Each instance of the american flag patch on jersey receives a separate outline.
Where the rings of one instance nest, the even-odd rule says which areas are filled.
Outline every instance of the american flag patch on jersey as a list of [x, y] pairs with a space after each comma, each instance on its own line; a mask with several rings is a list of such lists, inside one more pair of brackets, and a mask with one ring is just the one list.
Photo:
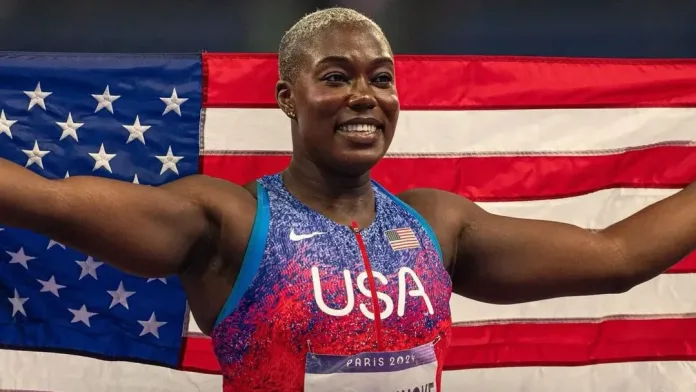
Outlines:
[[388, 230], [384, 232], [391, 246], [394, 251], [407, 249], [411, 249], [420, 248], [420, 245], [412, 229], [410, 228], [397, 228], [399, 229]]

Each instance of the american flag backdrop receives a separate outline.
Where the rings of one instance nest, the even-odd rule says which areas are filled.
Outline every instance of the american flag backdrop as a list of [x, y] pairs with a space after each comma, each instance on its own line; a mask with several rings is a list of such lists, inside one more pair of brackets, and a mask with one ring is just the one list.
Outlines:
[[[396, 73], [402, 111], [391, 151], [374, 171], [374, 177], [394, 193], [413, 187], [436, 187], [469, 197], [489, 211], [505, 215], [561, 221], [593, 229], [602, 228], [672, 194], [696, 178], [696, 61], [398, 56]], [[0, 155], [51, 178], [91, 174], [154, 186], [197, 172], [243, 183], [286, 166], [291, 148], [288, 119], [275, 107], [274, 91], [278, 65], [275, 55], [208, 54], [187, 56], [0, 54]], [[220, 391], [221, 382], [210, 344], [190, 318], [178, 279], [144, 279], [126, 275], [95, 259], [35, 234], [4, 227], [0, 238], [0, 391]], [[450, 300], [455, 330], [443, 380], [443, 390], [572, 392], [693, 390], [696, 364], [696, 256], [690, 256], [660, 276], [624, 294], [557, 299], [510, 306], [487, 305], [455, 296]]]

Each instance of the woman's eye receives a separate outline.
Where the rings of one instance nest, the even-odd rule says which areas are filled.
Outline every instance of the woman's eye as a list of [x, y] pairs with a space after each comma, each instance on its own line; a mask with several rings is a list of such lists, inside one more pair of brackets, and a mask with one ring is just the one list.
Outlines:
[[331, 73], [333, 74], [326, 75], [324, 78], [325, 81], [333, 83], [339, 83], [347, 81], [347, 77], [341, 74], [337, 73]]
[[384, 73], [386, 74], [381, 74], [374, 78], [373, 83], [380, 84], [388, 84], [392, 82], [393, 80], [392, 76], [388, 74]]

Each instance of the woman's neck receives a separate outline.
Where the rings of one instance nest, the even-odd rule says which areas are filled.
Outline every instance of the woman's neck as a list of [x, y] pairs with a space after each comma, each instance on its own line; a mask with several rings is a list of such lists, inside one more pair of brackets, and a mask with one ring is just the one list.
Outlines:
[[361, 227], [366, 227], [374, 220], [375, 212], [374, 194], [370, 180], [369, 172], [358, 176], [353, 176], [322, 170], [315, 164], [308, 162], [299, 162], [294, 159], [282, 174], [283, 183], [290, 193], [303, 203], [320, 213], [339, 223], [348, 225], [355, 219]]

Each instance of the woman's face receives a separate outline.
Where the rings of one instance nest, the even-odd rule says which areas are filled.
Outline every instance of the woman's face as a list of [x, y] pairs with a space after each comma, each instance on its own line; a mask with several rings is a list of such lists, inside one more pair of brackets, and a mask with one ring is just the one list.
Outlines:
[[399, 112], [399, 105], [394, 76], [394, 63], [390, 47], [381, 32], [372, 27], [360, 26], [347, 26], [326, 30], [307, 43], [304, 60], [296, 77], [289, 89], [289, 98], [285, 103], [292, 105], [297, 121], [294, 127], [293, 140], [295, 156], [305, 154], [316, 163], [326, 165], [344, 174], [362, 174], [374, 166], [385, 154], [393, 138]]

